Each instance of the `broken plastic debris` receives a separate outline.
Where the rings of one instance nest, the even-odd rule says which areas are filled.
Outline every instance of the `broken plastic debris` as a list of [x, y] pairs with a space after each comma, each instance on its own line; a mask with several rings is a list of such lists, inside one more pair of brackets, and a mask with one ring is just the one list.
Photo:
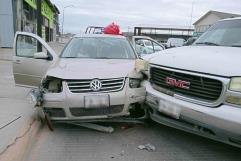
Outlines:
[[27, 101], [28, 100], [30, 104], [34, 104], [34, 106], [41, 106], [43, 102], [43, 92], [44, 94], [43, 90], [39, 89], [33, 89], [28, 93], [27, 97]]
[[140, 145], [139, 144], [138, 149], [143, 150], [146, 148], [144, 145]]
[[155, 146], [148, 143], [148, 144], [143, 145], [139, 145], [138, 148], [138, 149], [142, 150], [146, 150], [150, 152], [152, 152], [156, 151], [156, 150]]

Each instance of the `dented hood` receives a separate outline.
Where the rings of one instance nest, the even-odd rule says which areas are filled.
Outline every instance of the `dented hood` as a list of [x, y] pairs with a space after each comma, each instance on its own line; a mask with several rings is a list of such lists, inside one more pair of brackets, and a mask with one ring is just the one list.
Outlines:
[[232, 47], [210, 46], [188, 46], [186, 47], [181, 47], [170, 49], [165, 50], [160, 52], [154, 56], [149, 59], [150, 63], [163, 66], [180, 69], [181, 70], [185, 70], [203, 73], [222, 76], [227, 77], [237, 76], [241, 76], [241, 48], [239, 47]]
[[130, 72], [134, 70], [135, 64], [135, 60], [113, 59], [88, 59], [68, 58], [61, 58], [55, 65], [48, 70], [47, 75], [63, 79], [89, 79], [98, 78], [100, 79], [111, 78], [126, 77]]

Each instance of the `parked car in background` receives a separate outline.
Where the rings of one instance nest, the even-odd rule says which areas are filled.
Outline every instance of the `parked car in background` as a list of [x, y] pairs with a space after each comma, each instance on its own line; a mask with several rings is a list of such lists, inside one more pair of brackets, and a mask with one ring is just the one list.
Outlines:
[[190, 37], [184, 44], [183, 46], [187, 46], [191, 45], [196, 41], [198, 37]]
[[145, 36], [132, 36], [130, 41], [131, 41], [132, 44], [138, 55], [140, 55], [142, 57], [146, 55], [152, 54], [157, 52], [160, 51], [164, 50], [165, 48], [164, 46], [153, 39], [149, 37]]
[[180, 47], [184, 45], [185, 41], [183, 38], [168, 38], [166, 45], [168, 49], [169, 48], [176, 47]]
[[226, 143], [234, 146], [241, 147], [241, 62], [241, 17], [229, 19], [219, 21], [206, 31], [200, 38], [195, 41], [194, 45], [165, 50], [149, 60], [149, 82], [144, 83], [147, 91], [146, 102], [150, 107], [150, 117], [155, 121], [165, 125], [206, 137]]
[[15, 54], [13, 58], [13, 72], [16, 85], [35, 88], [33, 95], [39, 107], [40, 105], [44, 113], [49, 115], [51, 120], [58, 121], [75, 121], [101, 119], [110, 119], [114, 117], [127, 116], [131, 115], [131, 110], [140, 109], [141, 105], [145, 98], [145, 87], [140, 86], [142, 74], [135, 70], [135, 64], [138, 57], [131, 46], [129, 42], [124, 36], [100, 34], [92, 34], [80, 36], [74, 36], [70, 41], [58, 57], [53, 50], [48, 45], [48, 44], [39, 37], [31, 33], [17, 32], [15, 39]]

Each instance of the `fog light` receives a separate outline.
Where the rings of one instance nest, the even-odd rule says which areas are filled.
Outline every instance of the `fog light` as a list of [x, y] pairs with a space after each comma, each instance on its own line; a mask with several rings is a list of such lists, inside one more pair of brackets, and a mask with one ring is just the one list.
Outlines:
[[131, 78], [129, 80], [129, 87], [132, 88], [139, 88], [140, 86], [141, 81], [139, 79]]
[[233, 96], [229, 96], [226, 98], [226, 102], [231, 104], [240, 105], [241, 105], [241, 97]]

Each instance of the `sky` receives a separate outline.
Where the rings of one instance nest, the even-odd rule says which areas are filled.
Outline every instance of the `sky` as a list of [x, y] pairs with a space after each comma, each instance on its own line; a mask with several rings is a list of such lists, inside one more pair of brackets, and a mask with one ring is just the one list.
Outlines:
[[60, 23], [60, 28], [62, 28], [63, 12], [64, 9], [64, 33], [73, 33], [77, 34], [83, 32], [87, 26], [106, 26], [113, 22], [117, 23], [120, 27], [122, 31], [132, 31], [134, 26], [141, 25], [156, 26], [161, 25], [184, 26], [189, 26], [197, 20], [203, 15], [210, 10], [233, 13], [237, 14], [241, 14], [241, 0], [50, 0], [57, 6], [60, 11], [59, 19]]

